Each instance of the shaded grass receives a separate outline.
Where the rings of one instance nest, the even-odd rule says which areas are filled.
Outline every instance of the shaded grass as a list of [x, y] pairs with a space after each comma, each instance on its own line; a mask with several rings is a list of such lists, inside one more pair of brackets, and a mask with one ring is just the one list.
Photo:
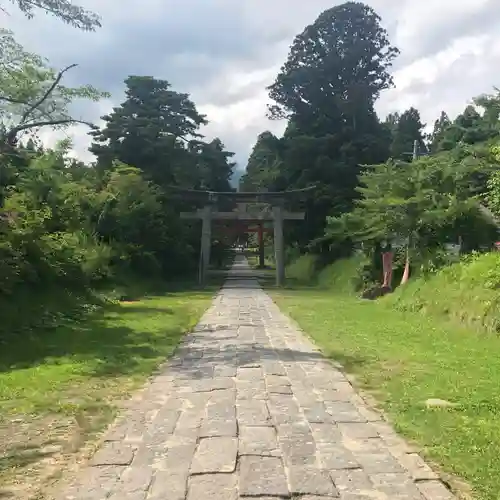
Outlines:
[[[329, 358], [342, 362], [346, 370], [356, 375], [360, 384], [374, 394], [393, 421], [398, 431], [420, 444], [427, 456], [447, 472], [463, 478], [473, 486], [476, 497], [481, 500], [497, 500], [500, 489], [500, 455], [497, 451], [500, 447], [500, 338], [452, 326], [448, 323], [413, 313], [394, 311], [380, 304], [317, 289], [270, 291], [283, 312], [290, 314], [318, 344]], [[459, 404], [455, 409], [426, 409], [424, 402], [429, 398], [443, 399]]]
[[[32, 465], [38, 464], [43, 457], [54, 454], [74, 453], [90, 438], [112, 420], [118, 404], [142, 384], [160, 362], [172, 354], [184, 333], [195, 325], [211, 300], [218, 287], [218, 283], [204, 290], [181, 283], [160, 292], [157, 285], [148, 293], [144, 284], [126, 293], [114, 292], [128, 299], [121, 302], [109, 299], [110, 294], [83, 297], [49, 294], [44, 300], [32, 301], [32, 311], [48, 312], [44, 317], [51, 320], [35, 329], [32, 321], [29, 328], [9, 332], [2, 328], [3, 347], [0, 351], [0, 458], [0, 484], [11, 481], [35, 483], [42, 472]], [[30, 310], [30, 302], [22, 305], [24, 313]], [[53, 441], [56, 445], [47, 447]]]

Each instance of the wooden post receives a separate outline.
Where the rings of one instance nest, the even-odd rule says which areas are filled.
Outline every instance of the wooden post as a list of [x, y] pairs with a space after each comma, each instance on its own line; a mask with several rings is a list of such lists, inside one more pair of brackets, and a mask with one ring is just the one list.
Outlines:
[[258, 224], [258, 234], [259, 256], [259, 268], [262, 269], [265, 267], [265, 255], [264, 240], [263, 223]]
[[279, 287], [283, 286], [285, 278], [284, 248], [283, 231], [283, 207], [280, 205], [275, 205], [273, 208], [274, 234], [274, 243], [276, 267], [276, 285]]
[[203, 209], [202, 214], [202, 223], [201, 246], [201, 253], [200, 264], [199, 279], [200, 285], [204, 285], [206, 281], [210, 259], [211, 241], [211, 214], [212, 210], [210, 205], [206, 205]]

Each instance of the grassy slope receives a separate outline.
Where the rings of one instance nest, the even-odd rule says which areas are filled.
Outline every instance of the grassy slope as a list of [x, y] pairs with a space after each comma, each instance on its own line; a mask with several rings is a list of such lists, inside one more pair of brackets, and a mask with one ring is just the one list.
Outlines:
[[384, 300], [387, 304], [402, 310], [420, 312], [437, 317], [448, 319], [476, 328], [495, 333], [500, 332], [500, 255], [500, 251], [473, 257], [464, 262], [447, 267], [426, 279], [411, 280], [406, 287], [398, 289]]
[[87, 305], [87, 313], [71, 320], [71, 315], [60, 316], [55, 327], [40, 331], [35, 335], [13, 336], [0, 352], [0, 458], [0, 484], [16, 480], [23, 488], [30, 482], [37, 486], [46, 472], [41, 459], [73, 453], [114, 417], [116, 403], [127, 397], [142, 384], [160, 362], [172, 353], [184, 332], [193, 326], [210, 303], [214, 289], [205, 291], [188, 290], [157, 294], [129, 302], [100, 304], [100, 308]]
[[[476, 498], [483, 500], [497, 499], [500, 488], [500, 426], [498, 418], [500, 409], [500, 338], [455, 325], [444, 318], [391, 309], [392, 303], [388, 300], [377, 302], [362, 301], [349, 293], [350, 263], [336, 263], [335, 268], [323, 271], [323, 287], [330, 280], [336, 283], [344, 293], [316, 288], [276, 291], [272, 295], [284, 312], [290, 314], [316, 341], [328, 356], [344, 363], [346, 370], [357, 375], [361, 384], [373, 393], [392, 419], [398, 430], [421, 445], [426, 455], [447, 471], [465, 479], [473, 486]], [[449, 297], [453, 297], [451, 280], [443, 294], [434, 280], [416, 285], [391, 301], [409, 304], [417, 289], [419, 298], [434, 303], [449, 304]], [[477, 267], [460, 271], [463, 277], [470, 277], [470, 282], [460, 284], [461, 308], [470, 303], [474, 312], [485, 295], [480, 293], [482, 281], [477, 279]], [[443, 399], [459, 404], [455, 409], [427, 409], [423, 403], [429, 398]], [[470, 264], [484, 269], [497, 261], [497, 257], [486, 256]], [[465, 298], [467, 291], [473, 296], [468, 303]]]

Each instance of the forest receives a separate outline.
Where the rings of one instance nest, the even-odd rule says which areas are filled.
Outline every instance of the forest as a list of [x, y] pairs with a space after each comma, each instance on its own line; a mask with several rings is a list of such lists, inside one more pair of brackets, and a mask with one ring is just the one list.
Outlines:
[[[339, 358], [370, 387], [384, 392], [383, 402], [399, 428], [428, 447], [428, 454], [447, 470], [468, 479], [484, 499], [497, 498], [494, 449], [500, 438], [492, 423], [498, 405], [497, 372], [492, 377], [499, 322], [500, 257], [494, 252], [500, 214], [500, 91], [490, 81], [491, 91], [472, 98], [457, 117], [442, 110], [431, 125], [422, 123], [419, 110], [413, 107], [380, 117], [374, 109], [381, 94], [394, 86], [390, 69], [399, 54], [377, 13], [365, 3], [347, 2], [326, 10], [292, 40], [287, 59], [269, 88], [269, 119], [287, 121], [282, 138], [264, 130], [257, 138], [238, 188], [243, 191], [282, 191], [314, 186], [305, 199], [289, 209], [306, 211], [305, 222], [285, 227], [288, 289], [271, 291], [273, 298], [335, 359]], [[71, 115], [72, 102], [110, 98], [106, 90], [87, 85], [67, 87], [64, 80], [73, 67], [55, 68], [40, 55], [26, 51], [11, 30], [0, 28], [0, 339], [0, 436], [12, 436], [0, 445], [0, 478], [19, 482], [18, 472], [39, 467], [40, 455], [32, 455], [25, 441], [63, 415], [73, 418], [84, 441], [98, 432], [114, 416], [114, 402], [139, 387], [164, 357], [172, 353], [183, 333], [194, 325], [210, 301], [212, 289], [204, 291], [194, 288], [200, 249], [199, 228], [181, 221], [179, 214], [194, 207], [177, 193], [179, 189], [230, 191], [237, 165], [221, 139], [204, 138], [200, 129], [208, 122], [189, 95], [156, 75], [123, 75], [124, 97], [97, 126]], [[11, 0], [9, 8], [21, 10], [29, 18], [45, 12], [78, 29], [92, 31], [100, 29], [100, 17], [66, 0]], [[437, 380], [458, 400], [463, 396], [465, 416], [425, 417], [408, 398], [407, 387], [413, 383], [419, 395]], [[86, 163], [74, 158], [69, 139], [49, 149], [37, 136], [42, 129], [62, 130], [78, 122], [88, 127], [94, 161]], [[480, 412], [482, 425], [476, 424], [481, 450], [460, 430]], [[451, 318], [457, 328], [401, 315], [410, 312]], [[232, 241], [214, 235], [212, 256], [218, 262]], [[458, 367], [468, 367], [465, 393], [457, 390], [462, 380]], [[399, 358], [409, 345], [408, 364], [417, 371], [401, 367]], [[464, 325], [472, 328], [468, 342], [462, 342]], [[364, 362], [351, 361], [365, 345]], [[39, 477], [28, 486], [36, 490], [44, 479]], [[272, 262], [272, 238], [268, 236], [269, 258]], [[359, 301], [359, 296], [372, 299], [388, 295], [377, 301]], [[151, 300], [144, 305], [139, 299], [148, 294]], [[494, 334], [486, 341], [476, 333]], [[449, 435], [439, 430], [449, 424]]]
[[287, 129], [280, 139], [267, 130], [260, 134], [251, 153], [242, 183], [243, 190], [267, 189], [273, 191], [316, 186], [303, 205], [306, 211], [306, 223], [288, 233], [289, 261], [307, 253], [315, 256], [320, 267], [357, 252], [363, 255], [359, 270], [360, 290], [382, 282], [382, 252], [391, 251], [395, 254], [395, 273], [393, 285], [399, 284], [405, 269], [418, 273], [449, 263], [451, 245], [459, 246], [462, 253], [491, 249], [497, 236], [498, 190], [500, 92], [493, 87], [491, 93], [471, 97], [471, 101], [458, 116], [449, 116], [443, 109], [431, 128], [423, 124], [418, 109], [412, 108], [394, 112], [383, 118], [376, 115], [375, 104], [381, 93], [393, 85], [390, 69], [399, 52], [391, 43], [378, 15], [368, 6], [358, 3], [348, 3], [327, 11], [295, 38], [287, 60], [268, 92], [273, 103], [269, 108], [270, 118], [287, 119]]
[[[38, 289], [44, 296], [48, 288], [75, 292], [142, 276], [159, 277], [170, 281], [192, 274], [197, 267], [199, 233], [180, 222], [179, 213], [187, 205], [170, 187], [229, 191], [233, 168], [232, 155], [219, 139], [205, 141], [198, 130], [206, 121], [188, 95], [173, 90], [168, 81], [148, 76], [130, 75], [125, 80], [125, 99], [104, 120], [105, 126], [101, 128], [88, 124], [92, 140], [91, 151], [97, 160], [89, 166], [71, 157], [71, 142], [62, 140], [55, 149], [47, 149], [36, 139], [36, 132], [47, 127], [59, 129], [80, 121], [70, 116], [68, 109], [75, 99], [99, 99], [108, 95], [88, 85], [75, 88], [64, 87], [65, 74], [71, 67], [59, 71], [52, 69], [47, 61], [35, 54], [27, 53], [8, 30], [1, 29], [2, 63], [0, 81], [1, 155], [0, 166], [1, 240], [0, 289], [5, 308], [13, 307], [27, 288], [33, 296]], [[89, 13], [63, 10], [64, 1], [60, 7], [53, 7], [53, 14], [84, 29], [94, 28], [96, 20]], [[6, 326], [12, 335], [12, 325]]]
[[[249, 191], [277, 191], [315, 186], [305, 204], [306, 222], [287, 233], [289, 259], [305, 253], [317, 255], [321, 266], [360, 250], [366, 257], [361, 273], [365, 288], [381, 280], [381, 250], [395, 247], [395, 276], [400, 279], [406, 264], [413, 271], [436, 267], [447, 260], [445, 244], [460, 244], [463, 253], [491, 247], [496, 237], [495, 215], [500, 209], [500, 180], [498, 176], [500, 92], [476, 96], [460, 115], [450, 118], [444, 109], [428, 134], [416, 108], [395, 112], [381, 120], [373, 109], [380, 93], [393, 85], [390, 68], [398, 54], [375, 11], [362, 3], [350, 2], [324, 12], [293, 41], [289, 56], [269, 90], [269, 118], [288, 121], [283, 138], [264, 131], [258, 136], [239, 189]], [[72, 67], [55, 70], [39, 55], [26, 52], [10, 31], [2, 29], [1, 117], [2, 121], [0, 194], [2, 234], [0, 284], [4, 301], [15, 301], [17, 290], [27, 286], [31, 289], [90, 287], [126, 275], [157, 275], [169, 280], [196, 270], [199, 248], [197, 232], [180, 222], [178, 214], [187, 205], [170, 187], [228, 191], [235, 165], [220, 138], [206, 142], [198, 130], [206, 121], [188, 95], [172, 89], [168, 81], [149, 76], [132, 75], [125, 78], [125, 98], [104, 120], [103, 128], [88, 123], [95, 162], [88, 166], [70, 156], [71, 143], [64, 141], [50, 151], [36, 140], [36, 131], [45, 127], [60, 128], [81, 121], [69, 115], [72, 100], [108, 98], [107, 93], [86, 84], [77, 88], [64, 87], [64, 76]], [[83, 10], [67, 11], [64, 2], [51, 7], [53, 14], [81, 29], [97, 29], [99, 18]], [[420, 160], [411, 161], [415, 144]]]

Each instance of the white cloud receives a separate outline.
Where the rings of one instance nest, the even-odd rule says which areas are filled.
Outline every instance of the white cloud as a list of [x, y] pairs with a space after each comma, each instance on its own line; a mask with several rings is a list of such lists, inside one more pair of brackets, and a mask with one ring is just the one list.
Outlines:
[[[293, 37], [316, 18], [322, 10], [342, 2], [327, 0], [307, 2], [300, 0], [184, 0], [122, 0], [119, 4], [94, 0], [81, 1], [86, 7], [101, 12], [104, 27], [94, 33], [81, 33], [41, 14], [31, 22], [14, 12], [4, 21], [14, 29], [19, 40], [31, 50], [43, 53], [58, 67], [75, 61], [82, 64], [71, 76], [71, 83], [92, 83], [112, 92], [114, 106], [122, 100], [122, 82], [130, 74], [148, 74], [171, 81], [177, 90], [190, 92], [194, 100], [211, 122], [205, 130], [207, 136], [219, 135], [228, 148], [236, 151], [239, 162], [243, 163], [258, 134], [267, 128], [280, 133], [285, 124], [266, 120], [267, 85], [271, 83], [285, 59]], [[500, 27], [500, 10], [496, 0], [374, 0], [370, 3], [380, 15], [393, 43], [400, 48], [401, 54], [394, 68], [395, 89], [385, 91], [376, 107], [381, 115], [415, 106], [421, 111], [424, 121], [431, 123], [443, 109], [455, 116], [477, 94], [490, 91], [494, 85], [500, 85], [496, 71], [500, 61], [500, 40], [496, 35]], [[80, 156], [88, 159], [86, 130], [79, 126], [67, 132], [74, 137], [75, 148]], [[82, 109], [93, 120], [108, 111], [111, 102]], [[52, 141], [55, 134], [44, 132], [44, 137]]]

